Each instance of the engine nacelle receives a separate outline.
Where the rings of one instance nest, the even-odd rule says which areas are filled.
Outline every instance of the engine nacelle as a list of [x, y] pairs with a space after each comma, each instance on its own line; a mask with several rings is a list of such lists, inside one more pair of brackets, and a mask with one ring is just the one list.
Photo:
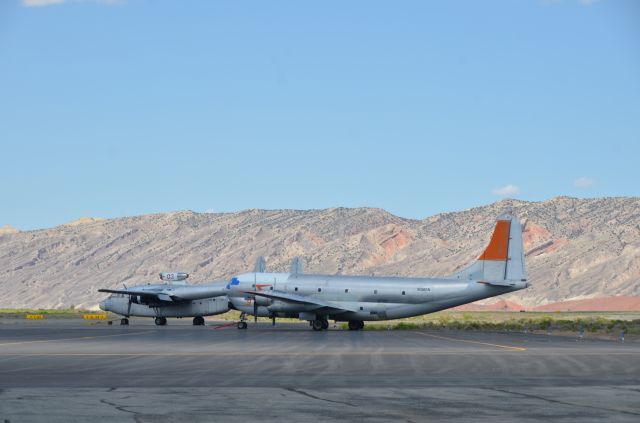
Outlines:
[[163, 272], [159, 274], [161, 280], [166, 281], [181, 281], [187, 279], [189, 276], [189, 274], [184, 272]]
[[270, 306], [273, 302], [273, 300], [272, 299], [259, 296], [255, 296], [255, 298], [254, 300], [258, 306]]

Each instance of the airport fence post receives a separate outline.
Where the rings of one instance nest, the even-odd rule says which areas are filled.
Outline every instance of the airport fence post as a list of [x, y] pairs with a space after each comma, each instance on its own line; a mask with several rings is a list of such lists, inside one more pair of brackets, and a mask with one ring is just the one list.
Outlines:
[[625, 330], [623, 330], [625, 329], [621, 330], [620, 336], [620, 340], [623, 344], [625, 341]]
[[581, 323], [579, 330], [579, 339], [581, 339], [581, 341], [584, 337], [584, 327]]

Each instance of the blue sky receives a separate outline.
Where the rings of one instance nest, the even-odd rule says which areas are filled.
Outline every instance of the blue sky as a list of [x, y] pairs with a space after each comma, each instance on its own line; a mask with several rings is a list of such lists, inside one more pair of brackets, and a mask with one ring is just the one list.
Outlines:
[[619, 0], [443, 1], [162, 1], [19, 0], [0, 2], [0, 223], [26, 229], [54, 226], [83, 216], [114, 217], [183, 209], [225, 211], [258, 208], [380, 207], [404, 217], [418, 218], [489, 203], [505, 196], [527, 200], [542, 200], [561, 195], [584, 197], [639, 195], [640, 169], [640, 2]]

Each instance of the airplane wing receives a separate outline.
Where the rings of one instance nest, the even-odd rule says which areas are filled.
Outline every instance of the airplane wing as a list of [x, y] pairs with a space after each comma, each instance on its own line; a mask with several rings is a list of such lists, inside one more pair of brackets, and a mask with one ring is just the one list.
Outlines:
[[199, 285], [174, 285], [150, 287], [147, 288], [135, 287], [124, 289], [99, 289], [98, 292], [102, 292], [133, 296], [140, 296], [144, 302], [156, 303], [160, 305], [170, 305], [166, 303], [183, 302], [226, 295], [226, 282], [220, 281]]
[[336, 310], [357, 312], [358, 310], [354, 308], [336, 304], [330, 301], [326, 301], [315, 298], [275, 291], [266, 292], [258, 291], [244, 291], [245, 293], [258, 296], [289, 302], [312, 305], [329, 308]]
[[158, 292], [139, 290], [141, 291], [128, 290], [106, 289], [99, 289], [98, 292], [121, 294], [133, 296], [139, 296], [144, 297], [149, 299], [153, 299], [157, 301], [168, 302], [180, 301], [180, 299], [174, 298], [162, 291], [156, 291]]

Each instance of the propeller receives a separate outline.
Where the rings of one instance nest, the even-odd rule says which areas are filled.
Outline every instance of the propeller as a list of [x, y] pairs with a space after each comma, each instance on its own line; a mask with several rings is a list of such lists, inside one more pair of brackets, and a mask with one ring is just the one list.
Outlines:
[[[131, 295], [128, 295], [128, 300], [127, 313], [126, 317], [128, 318], [130, 315], [131, 306], [132, 302]], [[125, 289], [128, 289], [125, 283], [123, 281], [122, 283]]]
[[255, 295], [254, 296], [253, 306], [254, 322], [258, 323], [257, 322], [257, 321], [258, 315], [257, 317], [258, 310], [258, 306]]

